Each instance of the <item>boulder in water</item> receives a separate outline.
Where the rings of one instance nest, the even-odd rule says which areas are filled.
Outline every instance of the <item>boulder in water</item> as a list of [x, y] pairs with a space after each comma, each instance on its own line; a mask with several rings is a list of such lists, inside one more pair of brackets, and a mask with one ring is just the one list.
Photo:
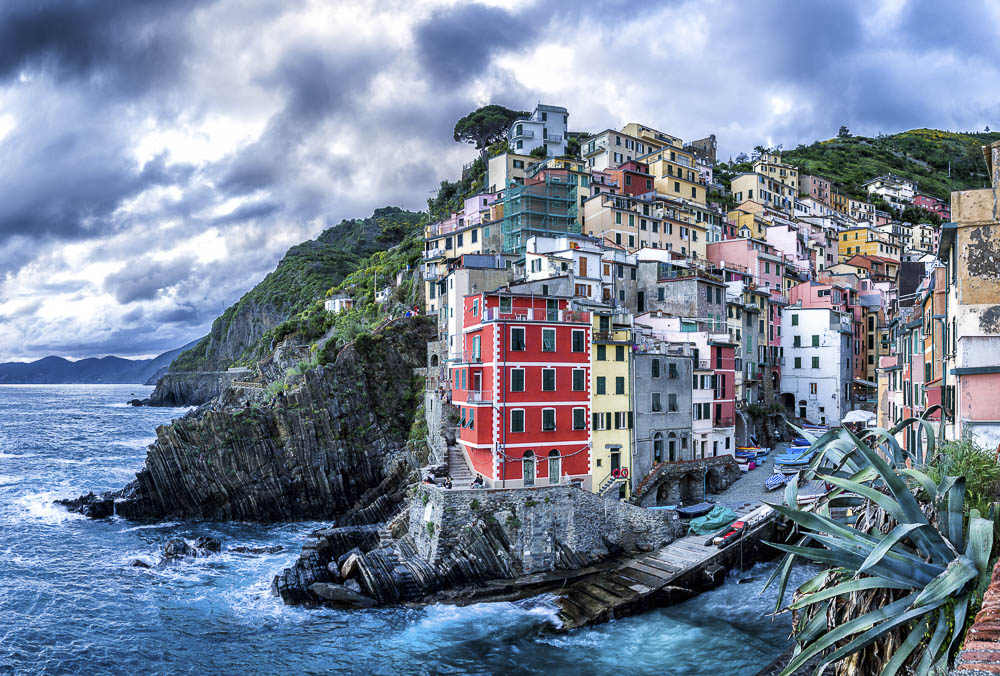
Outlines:
[[264, 554], [277, 553], [283, 551], [284, 547], [280, 545], [265, 546], [259, 547], [239, 545], [240, 546], [231, 547], [229, 551], [236, 553], [247, 554]]
[[200, 536], [195, 543], [195, 547], [201, 555], [207, 555], [213, 553], [217, 553], [221, 551], [221, 543], [217, 538], [209, 536]]
[[189, 545], [181, 538], [173, 538], [165, 545], [163, 554], [166, 560], [175, 560], [180, 558], [197, 556], [197, 550]]
[[99, 496], [92, 492], [75, 499], [70, 499], [56, 500], [55, 503], [65, 507], [70, 511], [79, 513], [90, 518], [107, 518], [115, 515], [115, 509], [114, 498], [107, 494]]
[[130, 566], [135, 567], [148, 569], [152, 567], [150, 564], [140, 559], [133, 559], [130, 564]]
[[360, 571], [359, 562], [360, 564], [360, 556], [357, 554], [351, 554], [343, 563], [340, 569], [340, 575], [343, 579], [348, 580], [359, 575]]
[[309, 586], [309, 591], [325, 603], [336, 606], [354, 608], [370, 608], [376, 605], [375, 600], [346, 586], [329, 583], [315, 583]]

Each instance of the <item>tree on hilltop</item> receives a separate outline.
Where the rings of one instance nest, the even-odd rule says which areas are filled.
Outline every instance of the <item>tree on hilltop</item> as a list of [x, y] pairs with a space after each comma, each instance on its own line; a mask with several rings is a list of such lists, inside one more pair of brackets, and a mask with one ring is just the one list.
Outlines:
[[838, 132], [838, 137], [843, 138], [847, 138], [851, 136], [849, 129], [846, 125], [841, 125]]
[[509, 129], [514, 120], [528, 117], [530, 113], [522, 111], [515, 111], [499, 105], [491, 104], [480, 108], [459, 119], [454, 128], [453, 137], [456, 142], [466, 142], [475, 145], [481, 156], [485, 162], [488, 148], [493, 144], [506, 138]]

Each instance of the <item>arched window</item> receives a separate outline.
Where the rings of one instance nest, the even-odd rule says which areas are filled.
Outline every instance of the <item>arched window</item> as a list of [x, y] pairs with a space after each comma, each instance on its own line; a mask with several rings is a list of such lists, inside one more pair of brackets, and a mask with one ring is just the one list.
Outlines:
[[522, 461], [523, 477], [523, 486], [533, 486], [535, 482], [535, 457], [532, 451], [529, 450], [524, 453]]
[[677, 440], [675, 432], [670, 432], [668, 436], [668, 442], [669, 460], [672, 462], [677, 460], [676, 453]]
[[430, 365], [433, 367], [437, 367], [439, 364], [439, 358], [437, 354], [432, 354], [430, 360]]
[[658, 432], [653, 434], [653, 457], [654, 463], [659, 463], [663, 461], [663, 435]]
[[560, 482], [561, 470], [561, 458], [558, 450], [554, 449], [548, 453], [548, 466], [549, 484], [557, 484]]

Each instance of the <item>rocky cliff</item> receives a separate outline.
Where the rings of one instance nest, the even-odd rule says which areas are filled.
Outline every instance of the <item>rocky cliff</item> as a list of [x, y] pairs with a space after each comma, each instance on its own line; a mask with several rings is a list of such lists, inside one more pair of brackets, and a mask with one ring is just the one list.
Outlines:
[[409, 450], [407, 440], [424, 382], [413, 370], [424, 366], [427, 341], [434, 336], [434, 325], [427, 317], [399, 320], [375, 336], [362, 336], [333, 363], [303, 373], [295, 387], [270, 405], [236, 410], [207, 406], [157, 430], [157, 440], [149, 448], [144, 469], [122, 490], [62, 503], [87, 515], [98, 517], [113, 513], [133, 519], [193, 518], [219, 520], [272, 521], [306, 519], [336, 519], [341, 523], [372, 523], [390, 517], [403, 499], [401, 488], [416, 476], [415, 469], [425, 460]]

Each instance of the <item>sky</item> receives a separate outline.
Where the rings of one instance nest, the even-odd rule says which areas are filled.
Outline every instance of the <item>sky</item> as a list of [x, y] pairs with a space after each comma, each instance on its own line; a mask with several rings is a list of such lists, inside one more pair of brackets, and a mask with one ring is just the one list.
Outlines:
[[528, 111], [538, 102], [568, 107], [571, 130], [598, 131], [636, 121], [689, 140], [716, 133], [723, 159], [760, 145], [789, 147], [835, 136], [840, 124], [868, 136], [925, 126], [963, 131], [1000, 126], [1000, 47], [993, 28], [1000, 24], [1000, 2], [913, 2], [687, 1], [458, 3], [384, 0], [5, 0], [0, 3], [0, 361], [35, 359], [52, 354], [75, 358], [107, 355], [150, 356], [205, 335], [213, 319], [271, 270], [288, 248], [347, 218], [363, 217], [384, 204], [422, 210], [442, 179], [455, 179], [477, 151], [452, 140], [453, 123], [466, 113], [490, 102]]

